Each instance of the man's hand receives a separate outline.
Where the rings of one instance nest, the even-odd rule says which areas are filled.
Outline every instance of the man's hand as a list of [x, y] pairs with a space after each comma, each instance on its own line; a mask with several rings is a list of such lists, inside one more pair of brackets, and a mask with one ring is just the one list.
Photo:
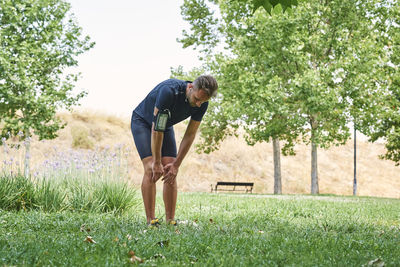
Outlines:
[[164, 170], [161, 162], [153, 162], [152, 167], [152, 174], [153, 172], [152, 181], [155, 183], [160, 179], [163, 174]]
[[178, 167], [173, 163], [168, 163], [164, 168], [164, 177], [161, 179], [166, 183], [173, 184], [176, 178], [178, 171], [179, 167]]

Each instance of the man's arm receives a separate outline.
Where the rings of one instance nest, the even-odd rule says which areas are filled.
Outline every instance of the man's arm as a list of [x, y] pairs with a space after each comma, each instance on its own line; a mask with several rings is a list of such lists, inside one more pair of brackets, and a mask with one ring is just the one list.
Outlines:
[[189, 124], [188, 125], [183, 138], [180, 144], [176, 160], [174, 163], [175, 166], [179, 168], [183, 160], [190, 148], [195, 138], [198, 129], [200, 124], [200, 121], [190, 120]]
[[[153, 178], [153, 182], [155, 182], [161, 177], [163, 173], [163, 169], [161, 159], [161, 152], [164, 134], [164, 132], [156, 131], [154, 129], [155, 126], [153, 121], [152, 126], [151, 147], [153, 164], [152, 167], [153, 175], [152, 180]], [[158, 110], [155, 106], [154, 111], [154, 116], [158, 115]]]
[[175, 161], [165, 166], [165, 171], [167, 172], [164, 176], [163, 180], [168, 183], [173, 183], [176, 177], [179, 168], [182, 162], [190, 148], [195, 138], [198, 129], [200, 124], [200, 121], [193, 120], [191, 119], [188, 125], [183, 138], [180, 144], [177, 157]]

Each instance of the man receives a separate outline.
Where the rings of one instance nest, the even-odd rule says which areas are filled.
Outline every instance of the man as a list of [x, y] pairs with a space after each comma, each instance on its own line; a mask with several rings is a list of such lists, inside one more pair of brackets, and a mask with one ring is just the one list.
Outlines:
[[[177, 186], [176, 177], [180, 166], [183, 160], [192, 144], [201, 121], [208, 107], [208, 101], [211, 97], [216, 95], [218, 87], [217, 81], [211, 75], [204, 75], [197, 78], [194, 82], [171, 79], [164, 81], [157, 85], [135, 109], [132, 115], [131, 128], [135, 144], [143, 164], [144, 174], [141, 187], [143, 200], [148, 224], [158, 225], [158, 220], [155, 216], [156, 183], [162, 176], [163, 186], [163, 196], [167, 224], [176, 224], [175, 219], [175, 210], [177, 198]], [[173, 125], [189, 117], [191, 118], [177, 152]]]

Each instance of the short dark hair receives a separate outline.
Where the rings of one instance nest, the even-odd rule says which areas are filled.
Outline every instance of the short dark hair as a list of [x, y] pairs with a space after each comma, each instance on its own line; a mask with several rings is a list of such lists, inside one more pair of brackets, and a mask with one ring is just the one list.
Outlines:
[[193, 85], [195, 89], [199, 89], [203, 90], [207, 93], [209, 97], [212, 97], [216, 95], [218, 87], [218, 84], [216, 80], [213, 76], [209, 75], [200, 75], [193, 83]]

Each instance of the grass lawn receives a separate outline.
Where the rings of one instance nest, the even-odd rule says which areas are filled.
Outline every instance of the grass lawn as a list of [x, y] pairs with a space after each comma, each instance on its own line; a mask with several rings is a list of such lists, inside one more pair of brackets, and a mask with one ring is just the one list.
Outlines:
[[[46, 213], [38, 211], [22, 212], [0, 211], [0, 266], [16, 265], [21, 266], [113, 266], [130, 265], [130, 250], [143, 260], [142, 266], [182, 266], [186, 265], [211, 266], [366, 266], [374, 260], [376, 266], [384, 262], [386, 266], [400, 266], [400, 199], [361, 198], [324, 196], [315, 197], [307, 196], [287, 196], [181, 193], [178, 198], [177, 217], [183, 222], [177, 227], [163, 225], [155, 230], [146, 226], [142, 209], [120, 215], [76, 212]], [[163, 217], [162, 197], [159, 196], [156, 209], [158, 216]], [[91, 236], [96, 243], [85, 242], [86, 236]]]

